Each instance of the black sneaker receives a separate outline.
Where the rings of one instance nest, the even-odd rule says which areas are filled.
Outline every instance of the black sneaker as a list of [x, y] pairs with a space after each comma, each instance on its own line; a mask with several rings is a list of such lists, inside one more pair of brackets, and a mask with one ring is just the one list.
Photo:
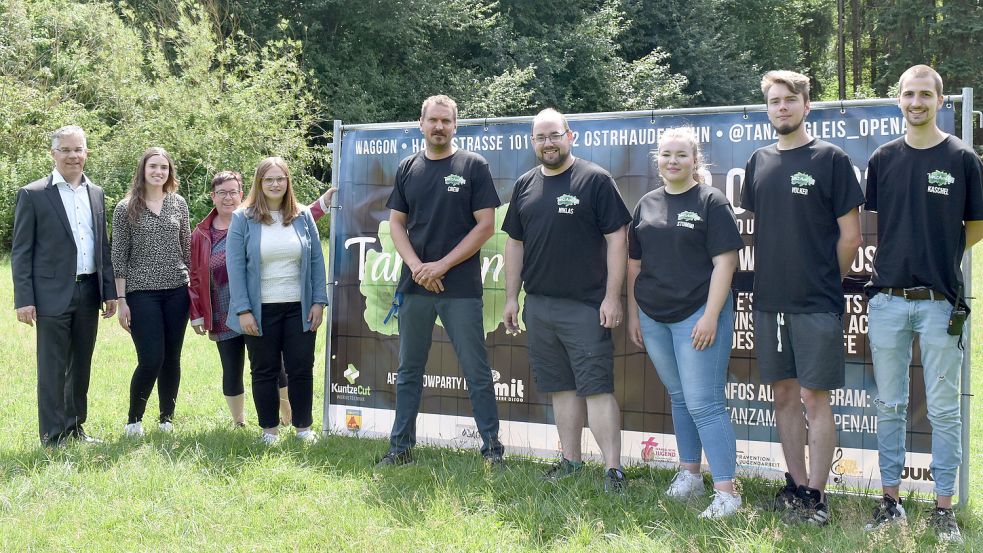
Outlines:
[[604, 478], [604, 491], [607, 493], [622, 493], [626, 487], [626, 477], [622, 470], [615, 468], [611, 468], [606, 471]]
[[828, 505], [822, 502], [822, 494], [819, 490], [806, 487], [807, 486], [799, 486], [796, 494], [798, 501], [796, 507], [785, 512], [783, 519], [786, 523], [793, 523], [797, 522], [811, 524], [817, 526], [824, 526], [829, 523], [831, 517]]
[[929, 524], [935, 531], [939, 541], [955, 544], [963, 544], [963, 539], [953, 512], [952, 508], [940, 508], [936, 501], [936, 506], [931, 510], [930, 515]]
[[887, 525], [906, 520], [906, 514], [900, 499], [896, 500], [885, 493], [873, 514], [872, 520], [866, 524], [865, 531], [872, 531]]
[[571, 461], [561, 457], [561, 460], [555, 464], [543, 474], [542, 479], [550, 481], [557, 481], [577, 474], [583, 468], [583, 463], [579, 462], [575, 463]]
[[796, 509], [800, 503], [797, 493], [798, 487], [789, 472], [785, 472], [786, 485], [780, 489], [773, 499], [768, 501], [763, 505], [763, 509], [767, 511], [780, 512], [782, 513], [787, 511]]
[[375, 468], [383, 468], [391, 466], [399, 466], [412, 464], [415, 463], [409, 450], [399, 451], [400, 452], [392, 451], [388, 452], [376, 465]]
[[482, 455], [486, 462], [490, 464], [494, 467], [499, 468], [504, 466], [504, 447], [498, 439], [494, 437], [490, 439], [489, 438], [487, 450]]

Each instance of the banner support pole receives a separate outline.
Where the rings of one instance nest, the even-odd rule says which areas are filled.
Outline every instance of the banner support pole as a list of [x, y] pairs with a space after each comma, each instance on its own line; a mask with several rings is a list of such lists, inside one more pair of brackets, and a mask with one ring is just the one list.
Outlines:
[[[961, 390], [960, 405], [962, 426], [961, 433], [962, 455], [961, 463], [958, 475], [958, 500], [957, 507], [961, 509], [967, 505], [969, 500], [970, 451], [971, 421], [971, 373], [972, 351], [971, 324], [964, 328], [964, 343], [966, 347], [964, 352], [961, 370]], [[962, 90], [962, 109], [961, 130], [963, 142], [973, 148], [973, 88], [965, 86]], [[967, 298], [972, 297], [972, 251], [967, 251], [964, 255], [962, 263], [963, 278], [965, 283], [965, 294]]]
[[[327, 295], [329, 304], [327, 310], [327, 323], [324, 329], [326, 336], [326, 346], [324, 364], [324, 396], [322, 408], [322, 434], [327, 435], [332, 427], [330, 414], [332, 353], [332, 339], [334, 316], [335, 266], [334, 259], [338, 253], [333, 248], [335, 241], [336, 230], [334, 209], [340, 209], [340, 199], [337, 194], [328, 210], [330, 215], [329, 226], [329, 253], [327, 263]], [[334, 120], [332, 140], [328, 145], [331, 152], [331, 187], [338, 187], [338, 181], [340, 174], [341, 150], [343, 129], [342, 120]]]

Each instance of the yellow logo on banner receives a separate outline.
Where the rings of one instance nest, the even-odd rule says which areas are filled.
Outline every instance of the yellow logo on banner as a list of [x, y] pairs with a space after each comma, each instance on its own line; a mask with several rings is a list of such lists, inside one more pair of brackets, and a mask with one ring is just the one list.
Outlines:
[[362, 426], [362, 415], [360, 410], [346, 410], [346, 428], [350, 431], [356, 432], [360, 430]]

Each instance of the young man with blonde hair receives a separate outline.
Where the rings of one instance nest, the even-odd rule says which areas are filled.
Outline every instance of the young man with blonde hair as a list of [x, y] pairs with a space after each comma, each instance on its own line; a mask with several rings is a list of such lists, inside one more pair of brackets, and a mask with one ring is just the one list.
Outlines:
[[[755, 347], [761, 383], [772, 385], [778, 431], [787, 467], [786, 484], [769, 507], [784, 513], [785, 520], [824, 525], [831, 519], [825, 489], [836, 441], [836, 431], [830, 403], [830, 391], [844, 386], [845, 378], [842, 317], [845, 307], [842, 284], [861, 242], [859, 208], [864, 198], [849, 157], [837, 146], [812, 137], [804, 124], [810, 109], [808, 76], [789, 71], [772, 71], [763, 76], [762, 85], [770, 121], [778, 135], [778, 143], [755, 150], [747, 164], [740, 205], [756, 215], [755, 247], [754, 308]], [[805, 446], [809, 447], [809, 467], [805, 461]]]
[[951, 507], [961, 455], [960, 377], [963, 358], [962, 325], [967, 310], [960, 265], [964, 253], [983, 237], [983, 165], [975, 152], [961, 141], [939, 129], [936, 117], [944, 102], [941, 76], [928, 65], [913, 65], [899, 78], [899, 106], [907, 124], [905, 135], [878, 148], [869, 160], [865, 209], [877, 212], [878, 245], [868, 290], [869, 334], [877, 392], [879, 464], [884, 495], [866, 529], [870, 530], [907, 518], [899, 493], [904, 462], [913, 334], [918, 334], [924, 377], [928, 419], [932, 427], [932, 472], [937, 500], [929, 521], [941, 540], [957, 542], [963, 541]]

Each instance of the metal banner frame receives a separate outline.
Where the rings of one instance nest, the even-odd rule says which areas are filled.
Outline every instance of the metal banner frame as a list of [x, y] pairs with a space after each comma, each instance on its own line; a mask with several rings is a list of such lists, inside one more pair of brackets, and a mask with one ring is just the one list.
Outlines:
[[[360, 374], [351, 367], [342, 375], [341, 368], [337, 366], [337, 344], [333, 343], [336, 317], [341, 317], [336, 299], [336, 289], [339, 285], [336, 262], [348, 246], [339, 242], [343, 236], [339, 236], [335, 218], [345, 206], [343, 194], [339, 193], [333, 205], [329, 239], [331, 247], [328, 264], [328, 293], [330, 308], [326, 329], [326, 352], [324, 362], [324, 398], [322, 422], [323, 432], [338, 431], [354, 427], [338, 417], [346, 417], [345, 407], [350, 403], [331, 404], [334, 389], [342, 379], [332, 378], [333, 370], [353, 384]], [[718, 114], [740, 115], [745, 120], [767, 110], [764, 104], [757, 105], [575, 114], [566, 115], [572, 126], [577, 122], [617, 121], [623, 119], [648, 117], [653, 124], [666, 117], [674, 121], [680, 118]], [[972, 336], [968, 325], [965, 330], [966, 355], [963, 362], [961, 407], [963, 424], [962, 433], [962, 462], [958, 479], [959, 506], [965, 505], [969, 496], [970, 438], [970, 407], [971, 389], [970, 372]], [[329, 146], [332, 152], [332, 186], [338, 186], [342, 179], [343, 164], [350, 162], [342, 154], [347, 134], [352, 131], [401, 131], [408, 136], [418, 130], [418, 122], [345, 125], [335, 119], [332, 141]], [[674, 437], [660, 445], [650, 437], [648, 442], [623, 447], [623, 453], [628, 457], [664, 465], [669, 461], [674, 451]], [[972, 145], [973, 102], [972, 88], [963, 88], [961, 95], [946, 95], [946, 107], [951, 110], [956, 103], [961, 104], [961, 126], [963, 142]], [[812, 102], [811, 107], [814, 113], [820, 110], [838, 110], [844, 115], [847, 109], [889, 106], [897, 106], [897, 99], [869, 99], [859, 100], [824, 102]], [[492, 127], [520, 124], [527, 125], [532, 121], [532, 116], [476, 119], [463, 119], [458, 121], [459, 137], [463, 128], [480, 127], [486, 132]], [[459, 432], [462, 426], [458, 421], [463, 418], [425, 412], [426, 408], [421, 411], [421, 421], [435, 426], [450, 427], [449, 433]], [[852, 466], [844, 462], [844, 472], [832, 474], [844, 477], [837, 482], [842, 486], [848, 482], [853, 488], [864, 487], [864, 474], [846, 474], [850, 466], [855, 472], [858, 464], [854, 460]], [[966, 296], [972, 296], [972, 257], [967, 253], [963, 260], [963, 271], [966, 284]], [[779, 478], [781, 473], [767, 470], [742, 470], [743, 474], [752, 473]], [[440, 438], [422, 440], [432, 443], [462, 445], [461, 441]], [[526, 448], [525, 452], [542, 455], [550, 453], [550, 447]], [[396, 160], [411, 153], [404, 144], [402, 152], [386, 152], [395, 155]], [[508, 415], [502, 415], [503, 433], [510, 430]], [[925, 491], [931, 479], [927, 477], [925, 481], [912, 487]], [[388, 434], [378, 431], [359, 433], [366, 436], [381, 437]], [[740, 466], [755, 466], [755, 462], [748, 462], [749, 455]], [[361, 408], [359, 411], [356, 431], [361, 428]], [[590, 435], [585, 433], [584, 446], [588, 449]], [[539, 424], [543, 431], [548, 431], [552, 424]], [[843, 457], [845, 448], [839, 448], [838, 459]], [[872, 478], [867, 474], [867, 491], [876, 491], [868, 489]], [[716, 140], [727, 140], [718, 133]], [[728, 404], [735, 403], [729, 395]], [[865, 236], [876, 233], [865, 231]], [[354, 386], [345, 386], [353, 392]], [[395, 372], [396, 367], [392, 366], [389, 370]], [[768, 469], [758, 465], [756, 469]], [[906, 478], [906, 486], [912, 482]], [[555, 426], [551, 434], [555, 436]], [[580, 155], [575, 147], [574, 152]]]

